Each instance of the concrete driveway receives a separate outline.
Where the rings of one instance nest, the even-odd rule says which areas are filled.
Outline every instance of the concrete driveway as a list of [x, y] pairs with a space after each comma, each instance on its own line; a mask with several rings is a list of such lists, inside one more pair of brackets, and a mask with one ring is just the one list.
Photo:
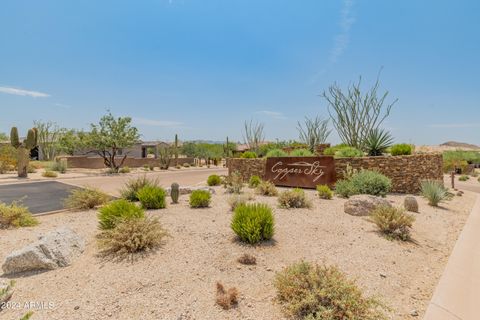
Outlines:
[[71, 190], [77, 188], [77, 187], [55, 181], [48, 181], [42, 182], [21, 183], [1, 185], [0, 188], [0, 201], [10, 204], [15, 201], [21, 201], [21, 203], [28, 207], [30, 211], [34, 214], [42, 213], [60, 210], [64, 209], [63, 200], [67, 198]]

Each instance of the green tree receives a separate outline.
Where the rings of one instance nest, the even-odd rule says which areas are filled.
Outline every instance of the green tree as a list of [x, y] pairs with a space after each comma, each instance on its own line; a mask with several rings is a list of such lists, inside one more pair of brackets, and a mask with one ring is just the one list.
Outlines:
[[2, 142], [9, 141], [10, 139], [8, 135], [2, 132], [0, 132], [0, 142]]
[[109, 112], [101, 118], [98, 124], [91, 124], [91, 131], [83, 137], [83, 144], [88, 153], [94, 153], [103, 158], [105, 166], [109, 167], [112, 171], [117, 172], [124, 162], [127, 156], [126, 152], [118, 162], [117, 157], [119, 150], [127, 148], [132, 146], [139, 141], [139, 134], [137, 128], [131, 126], [131, 117], [120, 117], [116, 118]]
[[37, 129], [38, 134], [37, 138], [40, 151], [43, 156], [43, 160], [49, 161], [54, 160], [58, 153], [59, 141], [63, 133], [67, 129], [60, 128], [55, 122], [47, 121], [35, 120], [34, 125]]
[[73, 129], [63, 129], [62, 133], [58, 141], [58, 145], [57, 149], [59, 153], [63, 153], [69, 155], [74, 155], [75, 150], [77, 150], [81, 144], [82, 139], [85, 133], [81, 131], [77, 131]]

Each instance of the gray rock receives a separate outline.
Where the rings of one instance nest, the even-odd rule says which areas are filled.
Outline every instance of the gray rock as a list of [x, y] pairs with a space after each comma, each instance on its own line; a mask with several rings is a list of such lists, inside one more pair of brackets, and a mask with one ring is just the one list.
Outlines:
[[[215, 194], [215, 190], [212, 188], [203, 186], [199, 187], [187, 186], [180, 186], [179, 191], [181, 196], [182, 195], [189, 194], [196, 190], [203, 190], [208, 191], [212, 194]], [[168, 188], [166, 188], [167, 195], [170, 195], [171, 189], [169, 186]]]
[[386, 199], [370, 195], [355, 195], [350, 198], [344, 205], [344, 209], [345, 213], [356, 216], [368, 216], [372, 211], [378, 207], [382, 206], [386, 206], [391, 207], [391, 205]]
[[70, 265], [74, 259], [84, 251], [85, 243], [75, 232], [68, 228], [59, 228], [40, 237], [38, 241], [34, 242], [19, 250], [14, 251], [7, 256], [2, 266], [4, 274], [13, 274], [30, 271], [47, 270], [51, 270]]

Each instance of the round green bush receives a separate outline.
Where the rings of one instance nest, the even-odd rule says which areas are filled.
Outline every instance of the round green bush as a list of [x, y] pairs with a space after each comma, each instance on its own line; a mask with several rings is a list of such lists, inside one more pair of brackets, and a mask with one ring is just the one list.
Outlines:
[[189, 203], [191, 208], [204, 208], [209, 206], [210, 204], [211, 199], [211, 195], [209, 191], [203, 190], [195, 190], [190, 194]]
[[306, 149], [294, 149], [290, 154], [290, 156], [296, 156], [301, 157], [314, 156], [314, 155], [310, 150]]
[[272, 238], [274, 234], [274, 219], [271, 208], [265, 204], [240, 204], [235, 209], [231, 224], [231, 228], [239, 238], [243, 241], [251, 244], [255, 244], [263, 240], [268, 240]]
[[156, 186], [146, 186], [137, 191], [137, 196], [143, 208], [148, 209], [162, 209], [166, 207], [166, 192], [163, 188]]
[[260, 177], [256, 175], [254, 175], [250, 177], [249, 182], [249, 187], [252, 188], [256, 188], [262, 181]]
[[241, 156], [241, 158], [257, 158], [257, 154], [255, 152], [251, 151], [248, 151], [244, 152]]
[[221, 177], [217, 175], [210, 175], [207, 179], [207, 184], [210, 186], [217, 186], [221, 184]]
[[353, 147], [344, 147], [335, 152], [335, 157], [338, 158], [344, 158], [363, 157], [364, 155], [364, 153], [360, 150], [357, 149]]
[[407, 155], [411, 155], [413, 151], [413, 149], [412, 145], [408, 144], [396, 144], [390, 147], [390, 154], [393, 156]]
[[357, 173], [353, 175], [349, 181], [351, 184], [356, 195], [357, 194], [366, 194], [385, 197], [387, 193], [391, 190], [392, 184], [390, 179], [384, 175], [378, 172], [369, 170], [362, 170]]
[[123, 199], [119, 199], [111, 202], [99, 209], [98, 220], [99, 218], [99, 228], [103, 230], [107, 230], [112, 229], [120, 222], [126, 219], [137, 218], [144, 218], [144, 210], [133, 203]]
[[353, 186], [349, 180], [338, 180], [335, 185], [335, 194], [336, 194], [340, 197], [344, 198], [348, 198], [356, 194], [355, 190], [354, 190]]
[[326, 148], [323, 152], [324, 155], [327, 155], [334, 156], [336, 152], [343, 148], [350, 147], [346, 144], [342, 144], [344, 143], [330, 147]]
[[266, 155], [267, 159], [269, 157], [285, 157], [289, 155], [284, 151], [280, 149], [273, 149], [269, 151], [268, 151]]
[[327, 185], [317, 185], [316, 189], [318, 194], [319, 198], [328, 200], [333, 198], [333, 193], [329, 186]]

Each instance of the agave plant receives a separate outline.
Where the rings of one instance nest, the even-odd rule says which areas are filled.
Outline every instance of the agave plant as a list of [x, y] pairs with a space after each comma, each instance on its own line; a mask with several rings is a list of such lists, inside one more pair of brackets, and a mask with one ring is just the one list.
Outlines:
[[377, 128], [372, 130], [371, 130], [366, 138], [364, 147], [369, 156], [381, 156], [386, 150], [388, 148], [393, 144], [393, 139], [391, 135], [388, 131], [381, 129]]
[[426, 180], [421, 183], [421, 192], [422, 196], [428, 200], [428, 204], [432, 206], [438, 206], [439, 203], [446, 200], [450, 200], [454, 195], [448, 191], [441, 182], [432, 180]]

